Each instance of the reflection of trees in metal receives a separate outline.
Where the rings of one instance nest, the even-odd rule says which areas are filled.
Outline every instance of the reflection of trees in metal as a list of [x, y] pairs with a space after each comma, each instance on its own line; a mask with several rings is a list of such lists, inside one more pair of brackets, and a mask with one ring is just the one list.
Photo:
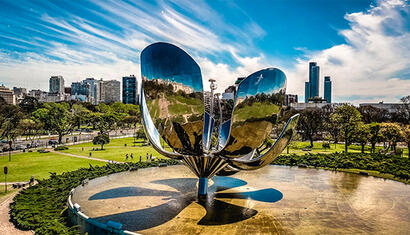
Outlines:
[[[168, 157], [180, 159], [200, 178], [209, 178], [225, 168], [222, 172], [228, 174], [234, 173], [240, 169], [249, 170], [258, 168], [269, 163], [280, 154], [292, 136], [295, 125], [298, 119], [297, 115], [290, 118], [282, 133], [273, 145], [254, 156], [255, 150], [263, 144], [271, 132], [282, 112], [286, 83], [286, 76], [280, 69], [270, 68], [258, 71], [241, 80], [237, 87], [231, 86], [226, 89], [226, 93], [221, 95], [203, 91], [202, 77], [199, 66], [189, 55], [179, 48], [173, 45], [165, 43], [154, 43], [143, 50], [141, 54], [141, 71], [142, 75], [141, 108], [143, 115], [143, 122], [153, 146], [161, 153]], [[160, 137], [174, 150], [174, 154], [166, 152], [160, 144]]]

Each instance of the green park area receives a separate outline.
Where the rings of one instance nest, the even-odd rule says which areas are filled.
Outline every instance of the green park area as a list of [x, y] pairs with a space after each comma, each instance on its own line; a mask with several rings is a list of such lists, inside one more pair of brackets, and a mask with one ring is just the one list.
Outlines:
[[[44, 153], [34, 152], [13, 154], [9, 163], [7, 155], [0, 157], [0, 165], [8, 167], [9, 171], [8, 176], [8, 182], [15, 182], [28, 181], [32, 175], [37, 179], [42, 179], [50, 177], [50, 172], [61, 173], [75, 170], [80, 168], [98, 165], [102, 165], [107, 164], [103, 161], [89, 159], [89, 153], [94, 158], [119, 162], [138, 162], [140, 157], [142, 161], [146, 161], [146, 155], [152, 155], [155, 159], [164, 158], [150, 146], [144, 144], [142, 140], [137, 140], [134, 144], [134, 138], [128, 137], [126, 138], [112, 139], [109, 144], [104, 145], [104, 150], [100, 149], [100, 145], [95, 145], [91, 142], [70, 146], [65, 150], [61, 150], [57, 152], [75, 155], [72, 156], [63, 155], [55, 152]], [[322, 154], [342, 153], [344, 149], [344, 144], [330, 144], [330, 149], [322, 147], [322, 143], [314, 143], [313, 148], [307, 148], [310, 142], [294, 141], [289, 145], [289, 155]], [[349, 153], [361, 153], [361, 146], [353, 145], [349, 145]], [[0, 175], [1, 182], [4, 182], [4, 174], [1, 170]], [[407, 159], [407, 149], [404, 148], [403, 157]], [[365, 152], [369, 154], [370, 147], [366, 145]], [[283, 158], [287, 155], [287, 148], [283, 152]], [[377, 146], [376, 150], [384, 148], [381, 146]], [[126, 159], [126, 153], [129, 157], [127, 161]], [[130, 158], [133, 153], [133, 159]], [[81, 156], [81, 158], [75, 156]]]
[[[140, 155], [142, 161], [146, 161], [146, 156], [147, 154], [156, 158], [164, 158], [150, 146], [144, 144], [142, 140], [138, 140], [134, 144], [134, 138], [130, 137], [126, 138], [115, 139], [111, 140], [109, 144], [104, 145], [104, 150], [101, 150], [100, 145], [93, 145], [93, 143], [85, 143], [77, 145], [71, 146], [66, 150], [62, 150], [61, 152], [88, 157], [89, 157], [91, 152], [91, 157], [106, 160], [110, 160], [119, 162], [134, 161], [139, 161]], [[130, 157], [126, 161], [126, 153]], [[133, 156], [133, 161], [131, 158], [131, 153]]]
[[[105, 164], [104, 162], [86, 159], [71, 157], [57, 154], [52, 152], [48, 153], [31, 152], [31, 153], [12, 154], [10, 163], [7, 155], [0, 157], [0, 166], [8, 166], [7, 182], [24, 182], [29, 181], [30, 177], [33, 176], [37, 179], [41, 179], [48, 178], [50, 174], [49, 172], [55, 172], [59, 174], [63, 172], [71, 171], [83, 167], [89, 167], [89, 164], [94, 165], [101, 165]], [[4, 178], [5, 180], [3, 168], [0, 173], [0, 182], [4, 182]]]

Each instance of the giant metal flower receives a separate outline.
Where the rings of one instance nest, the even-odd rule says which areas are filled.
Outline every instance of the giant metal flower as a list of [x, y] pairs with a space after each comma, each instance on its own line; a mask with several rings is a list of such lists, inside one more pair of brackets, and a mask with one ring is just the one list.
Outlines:
[[242, 170], [254, 170], [270, 164], [285, 148], [293, 135], [298, 119], [298, 115], [292, 116], [288, 121], [283, 130], [276, 140], [274, 144], [269, 144], [269, 136], [277, 124], [283, 107], [286, 85], [286, 76], [282, 71], [276, 68], [269, 68], [258, 71], [245, 78], [238, 79], [235, 85], [228, 87], [222, 95], [213, 93], [217, 86], [211, 78], [211, 91], [204, 91], [200, 68], [194, 60], [183, 50], [171, 44], [159, 42], [150, 45], [141, 52], [141, 67], [142, 83], [140, 95], [140, 103], [144, 129], [152, 145], [158, 152], [166, 157], [183, 161], [199, 179], [198, 195], [203, 195], [207, 193], [207, 180], [215, 175], [230, 175]]

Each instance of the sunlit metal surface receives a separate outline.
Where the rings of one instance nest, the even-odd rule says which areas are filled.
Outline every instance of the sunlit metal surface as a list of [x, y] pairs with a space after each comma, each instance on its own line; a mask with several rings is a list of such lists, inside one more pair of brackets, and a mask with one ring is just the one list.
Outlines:
[[[211, 83], [211, 92], [204, 92], [200, 69], [196, 62], [183, 50], [171, 44], [165, 43], [154, 43], [143, 50], [141, 54], [141, 64], [142, 84], [140, 101], [144, 127], [151, 143], [158, 152], [168, 157], [181, 160], [199, 179], [199, 194], [206, 194], [207, 180], [215, 175], [230, 175], [242, 170], [254, 170], [271, 163], [283, 150], [292, 138], [298, 119], [297, 115], [290, 118], [282, 133], [265, 153], [260, 153], [259, 148], [266, 142], [277, 123], [282, 110], [286, 86], [286, 76], [282, 71], [276, 68], [268, 68], [253, 73], [240, 82], [238, 87], [232, 86], [228, 88], [232, 93], [226, 94], [213, 93], [217, 87], [214, 79], [208, 79]], [[174, 152], [166, 151], [163, 142], [167, 144]]]
[[274, 68], [269, 68], [255, 72], [250, 75], [239, 84], [235, 102], [230, 133], [226, 145], [219, 154], [229, 158], [234, 158], [251, 153], [256, 148], [261, 145], [271, 132], [273, 126], [277, 121], [277, 117], [281, 111], [284, 99], [286, 83], [286, 76], [281, 70]]
[[284, 129], [278, 138], [278, 139], [274, 144], [267, 152], [263, 154], [258, 157], [250, 159], [233, 159], [228, 161], [228, 164], [235, 169], [242, 170], [255, 170], [265, 166], [271, 163], [275, 158], [279, 156], [286, 147], [294, 134], [297, 123], [299, 118], [299, 113], [290, 118]]
[[150, 115], [154, 125], [165, 142], [175, 151], [181, 154], [200, 156], [202, 155], [202, 138], [204, 122], [203, 114], [204, 110], [203, 95], [202, 78], [199, 66], [196, 63], [188, 54], [176, 46], [166, 43], [155, 43], [144, 49], [141, 54], [141, 62], [142, 88], [144, 93], [142, 102], [148, 109], [143, 108], [142, 111], [148, 110], [149, 114], [143, 112], [143, 116]]

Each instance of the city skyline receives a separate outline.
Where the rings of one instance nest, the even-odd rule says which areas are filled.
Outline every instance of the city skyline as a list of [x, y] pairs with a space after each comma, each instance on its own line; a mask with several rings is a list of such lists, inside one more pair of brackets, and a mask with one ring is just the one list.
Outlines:
[[[321, 67], [321, 74], [332, 76], [332, 102], [349, 102], [357, 105], [363, 102], [399, 102], [399, 98], [408, 95], [410, 74], [410, 64], [409, 1], [399, 0], [371, 1], [366, 0], [350, 1], [269, 1], [252, 4], [246, 1], [228, 2], [211, 1], [207, 2], [197, 1], [194, 5], [190, 1], [128, 2], [117, 2], [105, 3], [91, 0], [79, 2], [14, 1], [1, 1], [0, 13], [3, 23], [0, 27], [0, 85], [47, 90], [49, 76], [62, 75], [70, 83], [88, 77], [120, 80], [124, 74], [134, 74], [140, 80], [139, 53], [148, 44], [158, 41], [170, 42], [183, 47], [198, 63], [202, 70], [204, 87], [208, 89], [208, 78], [217, 79], [219, 89], [223, 90], [240, 77], [247, 76], [253, 71], [268, 67], [277, 67], [284, 71], [289, 81], [288, 94], [298, 94], [300, 100], [304, 100], [304, 83], [307, 79], [308, 69], [306, 65], [309, 61], [316, 61]], [[323, 94], [322, 84], [319, 88], [319, 94]]]

